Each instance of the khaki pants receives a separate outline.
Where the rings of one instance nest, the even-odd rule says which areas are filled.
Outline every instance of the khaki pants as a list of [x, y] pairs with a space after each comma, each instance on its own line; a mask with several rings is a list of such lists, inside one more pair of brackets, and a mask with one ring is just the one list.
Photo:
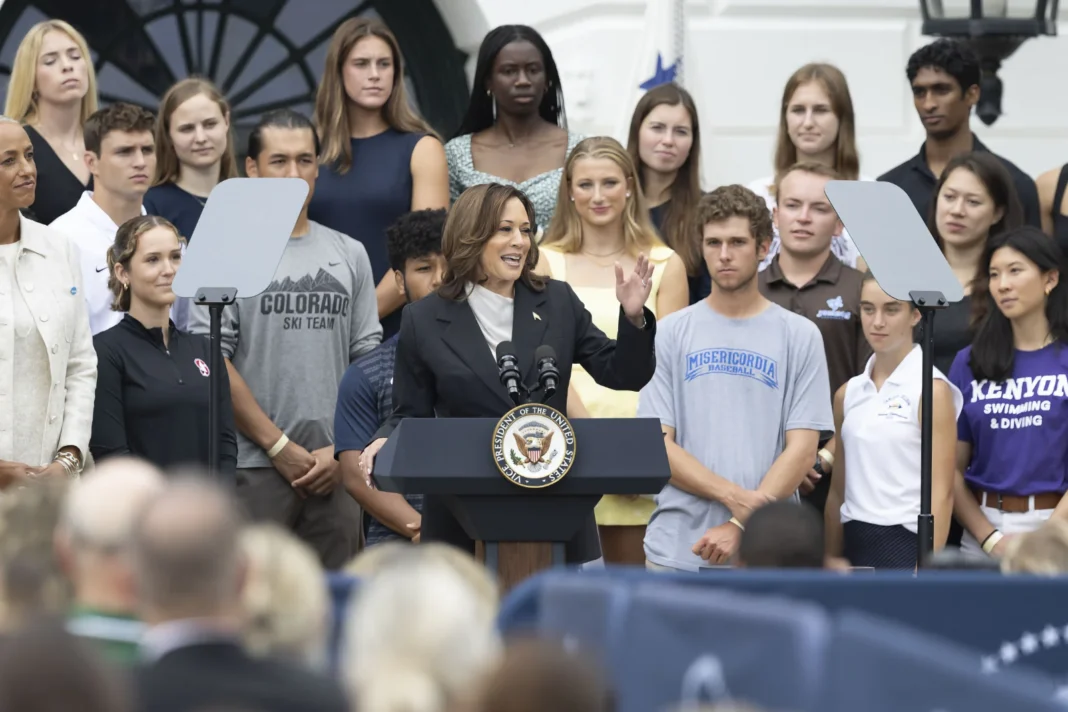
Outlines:
[[358, 551], [361, 527], [361, 509], [340, 483], [331, 494], [323, 496], [309, 494], [304, 500], [295, 492], [288, 481], [273, 468], [240, 468], [236, 472], [236, 496], [253, 521], [272, 521], [286, 527], [314, 549], [327, 569], [334, 570], [342, 568]]

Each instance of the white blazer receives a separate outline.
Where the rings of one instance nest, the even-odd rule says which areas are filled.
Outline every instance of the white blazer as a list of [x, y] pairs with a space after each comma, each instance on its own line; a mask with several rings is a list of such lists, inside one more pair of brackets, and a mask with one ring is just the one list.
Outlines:
[[[71, 242], [58, 231], [20, 216], [21, 239], [15, 269], [17, 287], [28, 307], [48, 355], [51, 387], [46, 393], [33, 393], [30, 397], [47, 400], [47, 415], [42, 427], [41, 450], [38, 461], [25, 464], [41, 466], [51, 462], [59, 448], [73, 446], [80, 450], [85, 461], [88, 457], [97, 375], [97, 360], [89, 327], [88, 313], [84, 297], [79, 257]], [[20, 371], [40, 367], [32, 364], [13, 364], [10, 360], [5, 364], [0, 361], [0, 367], [12, 368], [17, 379]], [[13, 404], [15, 414], [25, 409], [25, 404], [17, 402]]]

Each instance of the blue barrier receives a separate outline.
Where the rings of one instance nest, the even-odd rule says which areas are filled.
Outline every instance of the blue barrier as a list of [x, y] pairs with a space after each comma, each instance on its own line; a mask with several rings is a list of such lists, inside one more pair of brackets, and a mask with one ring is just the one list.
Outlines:
[[635, 585], [652, 581], [708, 590], [723, 590], [785, 596], [822, 605], [831, 613], [849, 609], [862, 611], [945, 639], [972, 650], [976, 668], [988, 673], [1017, 668], [1031, 668], [1064, 680], [1068, 670], [1068, 578], [1005, 577], [983, 572], [926, 572], [918, 577], [903, 572], [868, 572], [849, 575], [816, 571], [786, 571], [726, 570], [700, 574], [651, 574], [641, 569], [613, 568], [584, 572], [548, 571], [521, 583], [503, 603], [498, 625], [506, 633], [541, 628], [544, 616], [553, 616], [541, 607], [548, 582], [582, 578], [591, 582], [598, 579]]
[[[901, 710], [1005, 710], [1036, 712], [1063, 709], [1054, 703], [1056, 682], [1050, 675], [1026, 669], [1017, 659], [1066, 648], [1065, 638], [1055, 643], [1052, 634], [1024, 635], [1015, 643], [1003, 643], [994, 666], [979, 652], [930, 631], [919, 632], [900, 619], [904, 612], [926, 603], [937, 607], [911, 619], [929, 621], [942, 614], [941, 630], [955, 630], [954, 624], [1001, 595], [1008, 602], [1016, 592], [1016, 606], [990, 610], [1032, 617], [1054, 614], [1057, 609], [1027, 610], [1028, 602], [1052, 602], [1027, 590], [1036, 587], [1043, 595], [1065, 591], [1065, 580], [1003, 579], [985, 574], [900, 575], [849, 577], [818, 572], [736, 572], [710, 584], [706, 575], [649, 575], [644, 572], [616, 571], [607, 573], [548, 572], [518, 587], [504, 604], [500, 623], [506, 633], [532, 628], [551, 635], [563, 635], [570, 645], [600, 656], [617, 691], [620, 712], [664, 709], [669, 703], [744, 699], [770, 710], [887, 712]], [[952, 611], [928, 589], [944, 589], [959, 595]], [[898, 619], [882, 618], [852, 610], [865, 607], [894, 611]], [[840, 588], [827, 606], [811, 596]], [[832, 626], [826, 608], [839, 620]], [[718, 585], [729, 579], [734, 586]]]
[[837, 618], [831, 646], [826, 657], [823, 691], [816, 710], [863, 710], [867, 712], [898, 712], [902, 710], [938, 710], [942, 712], [973, 712], [979, 710], [1004, 710], [1014, 712], [1063, 712], [1064, 708], [1055, 702], [1052, 682], [1047, 678], [1017, 670], [1010, 674], [986, 675], [976, 669], [972, 652], [933, 636], [923, 634], [866, 614], [844, 611]]
[[665, 709], [671, 704], [744, 700], [769, 710], [813, 710], [822, 679], [823, 656], [829, 642], [830, 622], [821, 607], [787, 599], [759, 598], [723, 591], [704, 591], [690, 587], [651, 582], [635, 588], [625, 614], [609, 632], [609, 668], [616, 689], [619, 712], [646, 712]]

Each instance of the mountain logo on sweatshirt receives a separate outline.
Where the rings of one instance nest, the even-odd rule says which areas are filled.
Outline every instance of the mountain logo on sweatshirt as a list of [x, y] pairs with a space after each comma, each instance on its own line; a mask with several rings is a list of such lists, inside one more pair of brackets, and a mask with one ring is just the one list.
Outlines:
[[327, 292], [337, 293], [349, 297], [349, 292], [336, 278], [321, 267], [318, 272], [313, 276], [309, 274], [294, 280], [288, 276], [281, 280], [273, 280], [264, 293], [275, 292], [305, 293], [312, 292], [322, 293]]
[[310, 273], [295, 279], [289, 276], [275, 280], [257, 297], [261, 315], [281, 317], [283, 330], [334, 330], [337, 326], [337, 318], [348, 319], [351, 294], [339, 280], [322, 267], [314, 275]]

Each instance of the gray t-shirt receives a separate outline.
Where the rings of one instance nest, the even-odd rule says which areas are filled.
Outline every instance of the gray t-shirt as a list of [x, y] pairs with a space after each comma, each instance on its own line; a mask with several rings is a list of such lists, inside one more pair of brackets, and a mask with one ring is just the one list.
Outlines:
[[[367, 252], [361, 243], [312, 221], [308, 235], [290, 239], [270, 285], [258, 296], [237, 299], [235, 305], [224, 307], [221, 325], [222, 351], [245, 380], [261, 409], [289, 438], [309, 451], [332, 444], [334, 415], [339, 385], [349, 363], [381, 343], [382, 328], [378, 318], [375, 285]], [[270, 467], [268, 454], [238, 431], [238, 468]], [[209, 309], [197, 306], [190, 310], [190, 330], [196, 333], [209, 333]]]
[[[719, 315], [703, 300], [659, 321], [656, 336], [657, 369], [652, 379], [640, 393], [638, 417], [658, 417], [664, 425], [675, 428], [675, 442], [713, 472], [746, 489], [755, 490], [785, 446], [785, 430], [804, 429], [834, 432], [826, 359], [820, 333], [812, 322], [772, 303], [756, 316], [738, 320]], [[644, 542], [647, 559], [657, 565], [694, 571], [707, 564], [691, 550], [706, 530], [729, 521], [731, 514], [724, 505], [692, 495], [669, 484], [659, 493]]]

